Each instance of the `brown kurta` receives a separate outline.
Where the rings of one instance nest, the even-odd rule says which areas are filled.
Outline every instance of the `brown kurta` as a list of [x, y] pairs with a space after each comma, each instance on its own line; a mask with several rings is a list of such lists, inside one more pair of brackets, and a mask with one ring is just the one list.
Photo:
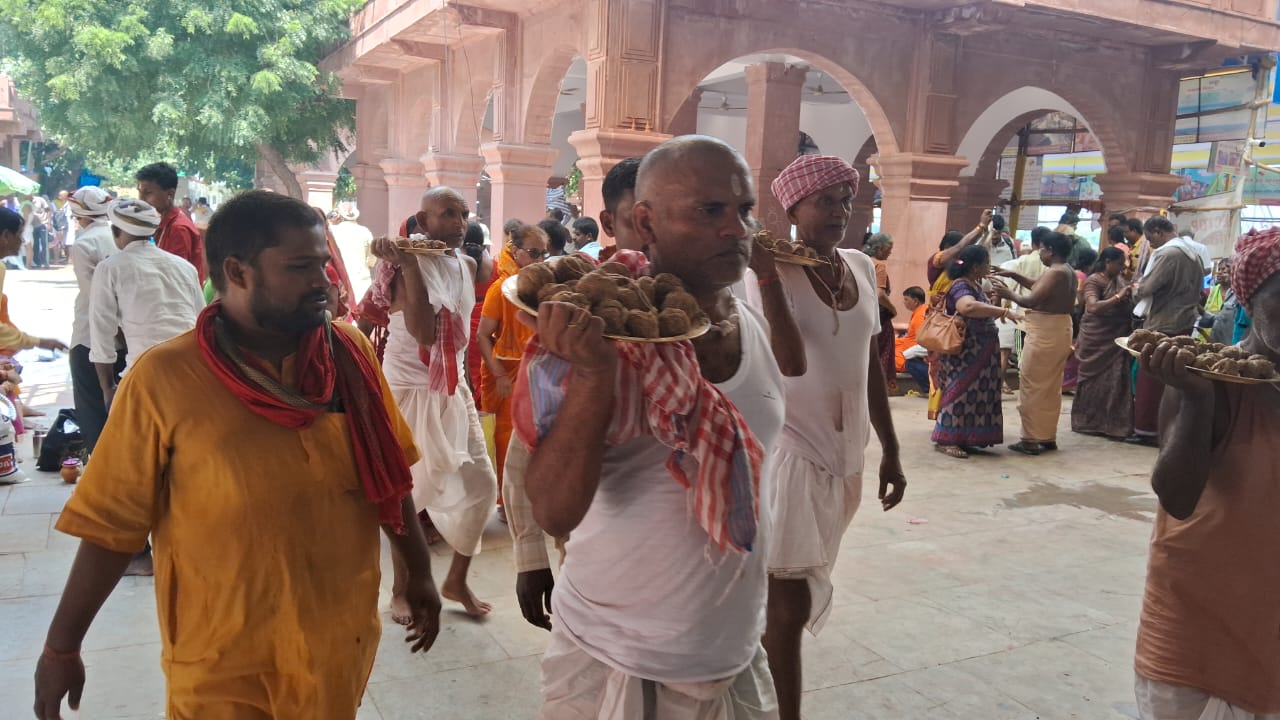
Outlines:
[[1229, 425], [1224, 438], [1213, 450], [1212, 472], [1193, 515], [1183, 522], [1158, 509], [1150, 550], [1148, 574], [1137, 644], [1136, 671], [1145, 678], [1165, 683], [1195, 688], [1255, 714], [1280, 714], [1280, 564], [1275, 557], [1280, 550], [1280, 489], [1275, 470], [1280, 464], [1280, 399], [1270, 387], [1221, 385], [1218, 400], [1228, 402]]
[[[1133, 326], [1132, 301], [1124, 301], [1098, 312], [1086, 312], [1081, 320], [1076, 346], [1076, 358], [1080, 361], [1075, 401], [1072, 406], [1072, 428], [1074, 432], [1100, 434], [1118, 438], [1128, 437], [1133, 431], [1133, 407], [1130, 374], [1129, 355], [1114, 342], [1116, 338], [1129, 335]], [[1123, 278], [1110, 279], [1100, 272], [1086, 279], [1083, 290], [1086, 303], [1106, 301], [1116, 296], [1126, 286]]]

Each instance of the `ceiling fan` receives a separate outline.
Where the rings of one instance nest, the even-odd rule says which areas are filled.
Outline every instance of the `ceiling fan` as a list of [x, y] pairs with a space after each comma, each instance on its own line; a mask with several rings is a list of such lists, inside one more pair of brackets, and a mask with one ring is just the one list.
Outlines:
[[830, 90], [825, 89], [821, 79], [814, 87], [806, 86], [805, 89], [811, 97], [822, 97], [828, 95], [848, 95], [848, 93], [842, 89]]
[[722, 100], [720, 104], [715, 106], [700, 106], [701, 109], [723, 112], [728, 112], [746, 110], [746, 106], [738, 107], [729, 105], [728, 95], [721, 92]]

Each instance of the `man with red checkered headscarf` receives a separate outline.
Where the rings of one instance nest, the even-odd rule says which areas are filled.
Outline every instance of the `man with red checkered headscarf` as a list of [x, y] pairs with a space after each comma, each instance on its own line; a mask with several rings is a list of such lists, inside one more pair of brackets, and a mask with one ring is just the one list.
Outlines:
[[[1276, 599], [1280, 592], [1280, 522], [1280, 499], [1275, 468], [1280, 465], [1280, 395], [1275, 384], [1250, 385], [1210, 380], [1192, 372], [1176, 359], [1176, 348], [1164, 345], [1145, 350], [1139, 367], [1165, 385], [1160, 416], [1161, 449], [1152, 472], [1152, 485], [1160, 501], [1153, 530], [1135, 660], [1138, 713], [1142, 720], [1201, 720], [1205, 718], [1272, 720], [1280, 716], [1280, 640]], [[1240, 344], [1248, 375], [1263, 376], [1280, 363], [1280, 227], [1240, 238], [1233, 262], [1232, 288], [1254, 322], [1250, 333]]]
[[[778, 262], [771, 273], [757, 273], [746, 294], [767, 312], [777, 302], [795, 316], [792, 328], [769, 317], [780, 364], [799, 364], [803, 374], [786, 378], [787, 413], [782, 435], [769, 456], [774, 538], [768, 557], [769, 585], [767, 629], [763, 639], [777, 690], [781, 720], [800, 720], [802, 634], [806, 627], [816, 635], [830, 614], [833, 594], [831, 575], [842, 538], [861, 502], [864, 453], [873, 426], [884, 450], [879, 473], [879, 497], [886, 511], [901, 502], [905, 488], [877, 339], [882, 326], [875, 268], [871, 257], [859, 251], [838, 249], [846, 230], [860, 174], [843, 159], [827, 156], [800, 156], [772, 183], [772, 191], [796, 228], [797, 240], [816, 252], [821, 263], [814, 267]], [[794, 328], [798, 338], [786, 337]]]

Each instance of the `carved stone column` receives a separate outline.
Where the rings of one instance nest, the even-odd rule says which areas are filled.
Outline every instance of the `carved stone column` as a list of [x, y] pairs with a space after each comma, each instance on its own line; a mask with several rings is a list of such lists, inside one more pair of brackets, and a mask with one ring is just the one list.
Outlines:
[[628, 157], [642, 157], [651, 149], [670, 137], [661, 133], [624, 131], [609, 132], [596, 129], [588, 129], [570, 134], [569, 141], [578, 152], [578, 167], [582, 174], [581, 190], [583, 201], [583, 216], [596, 218], [603, 209], [602, 186], [604, 178], [614, 165]]
[[380, 163], [387, 189], [386, 214], [385, 229], [381, 232], [368, 224], [375, 235], [398, 233], [400, 224], [420, 209], [421, 196], [429, 186], [421, 160], [401, 158], [389, 158]]
[[805, 69], [775, 62], [750, 64], [745, 71], [748, 88], [746, 159], [756, 185], [757, 199], [756, 216], [776, 238], [790, 237], [791, 225], [786, 211], [773, 196], [770, 185], [783, 169], [797, 157], [800, 128], [800, 106], [805, 76]]
[[882, 228], [894, 237], [894, 251], [888, 262], [892, 286], [897, 289], [922, 284], [926, 276], [926, 265], [947, 229], [947, 221], [950, 199], [958, 184], [958, 174], [969, 163], [965, 159], [951, 155], [912, 153], [891, 154], [872, 157], [870, 162], [877, 168], [882, 195]]
[[548, 145], [522, 145], [507, 143], [487, 143], [480, 148], [491, 183], [491, 205], [489, 212], [491, 236], [495, 252], [504, 241], [502, 227], [507, 220], [516, 219], [533, 224], [545, 217], [547, 183], [557, 151]]
[[421, 162], [425, 169], [425, 177], [430, 187], [447, 186], [459, 192], [467, 202], [473, 213], [476, 211], [477, 185], [486, 161], [480, 155], [452, 154], [431, 152], [421, 156]]

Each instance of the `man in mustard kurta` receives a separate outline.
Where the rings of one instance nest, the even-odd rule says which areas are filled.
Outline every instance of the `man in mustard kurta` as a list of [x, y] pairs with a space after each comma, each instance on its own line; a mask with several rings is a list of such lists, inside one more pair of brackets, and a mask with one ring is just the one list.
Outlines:
[[77, 708], [85, 677], [78, 650], [89, 625], [134, 553], [152, 536], [169, 720], [354, 719], [379, 643], [379, 526], [410, 563], [411, 642], [415, 651], [429, 649], [438, 631], [439, 599], [430, 573], [428, 551], [411, 499], [408, 467], [419, 455], [368, 344], [355, 328], [326, 320], [328, 246], [321, 221], [308, 206], [285, 196], [254, 191], [227, 202], [209, 223], [206, 248], [212, 280], [223, 298], [204, 311], [195, 330], [156, 347], [140, 358], [120, 386], [111, 415], [83, 479], [58, 520], [58, 529], [83, 539], [36, 671], [36, 717], [57, 719], [64, 694]]

